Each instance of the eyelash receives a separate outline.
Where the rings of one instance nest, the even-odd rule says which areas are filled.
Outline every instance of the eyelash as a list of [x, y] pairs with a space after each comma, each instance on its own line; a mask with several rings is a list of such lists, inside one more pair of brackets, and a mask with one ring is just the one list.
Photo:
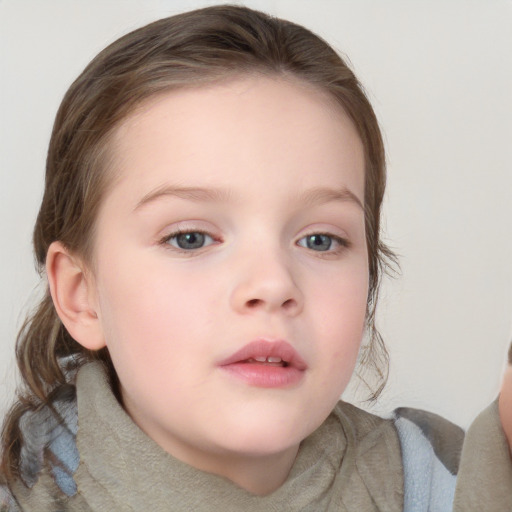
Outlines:
[[[296, 244], [317, 253], [318, 256], [322, 257], [335, 256], [339, 254], [345, 250], [351, 247], [350, 241], [346, 239], [328, 232], [314, 232], [305, 235], [298, 240]], [[310, 247], [306, 245], [299, 244], [302, 240], [306, 240], [310, 237], [316, 237], [314, 236], [323, 237], [328, 237], [331, 241], [333, 243], [337, 245], [337, 247], [333, 249], [330, 247], [324, 251], [316, 251]]]
[[[185, 255], [191, 256], [201, 250], [220, 241], [211, 234], [205, 231], [188, 229], [181, 229], [168, 234], [159, 241], [159, 244], [170, 250], [177, 251]], [[302, 236], [296, 243], [297, 246], [302, 247], [318, 254], [316, 256], [324, 257], [335, 256], [339, 254], [350, 247], [351, 243], [346, 239], [330, 233], [324, 232], [314, 232]], [[186, 249], [170, 243], [172, 239], [176, 239], [183, 235], [201, 235], [209, 238], [212, 241], [206, 245], [202, 245], [196, 248], [190, 248]], [[310, 237], [328, 237], [332, 244], [325, 250], [321, 250], [317, 251], [308, 246], [307, 239]], [[332, 249], [333, 242], [337, 247]], [[306, 240], [304, 245], [299, 242]]]
[[[183, 254], [188, 255], [192, 255], [202, 249], [211, 245], [219, 240], [215, 238], [212, 234], [205, 231], [200, 230], [186, 229], [181, 229], [168, 234], [161, 239], [160, 238], [159, 244], [165, 247], [170, 250], [177, 251]], [[194, 249], [194, 248], [185, 249], [177, 246], [170, 243], [172, 239], [176, 239], [182, 235], [192, 235], [190, 234], [199, 235], [203, 235], [211, 239], [212, 243], [207, 244], [209, 245], [199, 247]]]

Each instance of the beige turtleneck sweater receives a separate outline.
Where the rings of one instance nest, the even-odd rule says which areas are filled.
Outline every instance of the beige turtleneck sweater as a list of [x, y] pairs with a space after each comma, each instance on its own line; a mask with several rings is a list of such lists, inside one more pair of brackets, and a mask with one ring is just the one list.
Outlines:
[[398, 512], [402, 510], [403, 496], [402, 462], [399, 441], [392, 421], [379, 418], [341, 401], [325, 422], [302, 443], [288, 478], [282, 486], [268, 496], [255, 496], [224, 478], [198, 470], [174, 458], [163, 450], [137, 427], [119, 404], [109, 386], [102, 365], [92, 363], [81, 368], [77, 376], [78, 428], [77, 443], [80, 454], [80, 463], [75, 475], [79, 493], [70, 498], [64, 498], [48, 474], [43, 473], [30, 493], [19, 487], [15, 492], [24, 510], [40, 512], [62, 510], [77, 512], [88, 511], [101, 512], [124, 511], [223, 511], [270, 512], [275, 511]]

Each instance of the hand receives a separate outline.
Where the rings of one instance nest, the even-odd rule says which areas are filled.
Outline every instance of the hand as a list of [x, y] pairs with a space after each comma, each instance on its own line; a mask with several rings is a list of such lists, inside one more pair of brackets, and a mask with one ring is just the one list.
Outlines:
[[503, 378], [499, 400], [499, 412], [502, 426], [508, 441], [509, 447], [512, 452], [512, 344], [510, 345], [508, 357], [508, 364]]

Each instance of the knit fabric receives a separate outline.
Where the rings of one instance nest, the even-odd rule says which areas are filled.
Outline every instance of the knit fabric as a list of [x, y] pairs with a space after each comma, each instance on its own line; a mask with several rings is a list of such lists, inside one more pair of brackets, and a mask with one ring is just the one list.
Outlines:
[[402, 408], [395, 411], [395, 425], [398, 431], [402, 450], [402, 457], [404, 468], [404, 484], [405, 488], [404, 505], [404, 510], [413, 512], [447, 512], [452, 510], [457, 474], [464, 435], [463, 431], [457, 426], [434, 414], [415, 409]]
[[54, 410], [44, 409], [26, 414], [20, 424], [24, 433], [21, 466], [22, 480], [10, 492], [0, 490], [1, 510], [49, 512], [61, 511], [134, 511], [150, 509], [154, 511], [283, 511], [364, 511], [451, 512], [463, 433], [459, 428], [436, 415], [408, 408], [397, 409], [393, 420], [382, 419], [343, 402], [339, 403], [324, 424], [303, 442], [288, 478], [280, 488], [268, 496], [255, 496], [224, 478], [198, 470], [176, 459], [164, 451], [137, 427], [118, 403], [109, 386], [105, 372], [98, 362], [82, 367], [77, 376], [76, 395], [71, 387], [54, 402]]
[[512, 461], [509, 448], [500, 421], [498, 409], [498, 401], [496, 400], [478, 416], [469, 429], [467, 433], [463, 449], [456, 490], [454, 512], [512, 512]]

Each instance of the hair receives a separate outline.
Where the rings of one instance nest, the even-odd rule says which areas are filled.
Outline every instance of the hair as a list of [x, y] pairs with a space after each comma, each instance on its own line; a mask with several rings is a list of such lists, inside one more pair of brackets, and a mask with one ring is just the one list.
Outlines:
[[[273, 77], [286, 77], [311, 85], [335, 100], [350, 117], [363, 143], [365, 160], [365, 217], [366, 239], [369, 261], [369, 289], [366, 320], [367, 341], [360, 356], [360, 367], [375, 369], [379, 380], [371, 398], [375, 399], [384, 386], [388, 371], [388, 354], [375, 325], [375, 309], [381, 275], [396, 259], [380, 238], [380, 215], [386, 180], [384, 147], [376, 116], [357, 78], [338, 54], [323, 40], [303, 27], [244, 7], [225, 5], [201, 9], [159, 20], [123, 36], [98, 54], [69, 88], [57, 113], [47, 155], [44, 195], [35, 226], [33, 240], [38, 270], [43, 278], [47, 251], [52, 242], [60, 240], [69, 251], [90, 262], [95, 222], [99, 206], [113, 180], [109, 167], [108, 149], [113, 132], [131, 113], [150, 97], [176, 89], [199, 86], [239, 75], [257, 73]], [[115, 373], [107, 348], [93, 353], [72, 340], [57, 315], [47, 286], [40, 302], [22, 326], [17, 339], [16, 354], [23, 384], [3, 426], [1, 471], [8, 482], [17, 478], [22, 438], [18, 423], [23, 413], [51, 404], [58, 390], [69, 385], [69, 371], [93, 359], [104, 361], [115, 383]]]

